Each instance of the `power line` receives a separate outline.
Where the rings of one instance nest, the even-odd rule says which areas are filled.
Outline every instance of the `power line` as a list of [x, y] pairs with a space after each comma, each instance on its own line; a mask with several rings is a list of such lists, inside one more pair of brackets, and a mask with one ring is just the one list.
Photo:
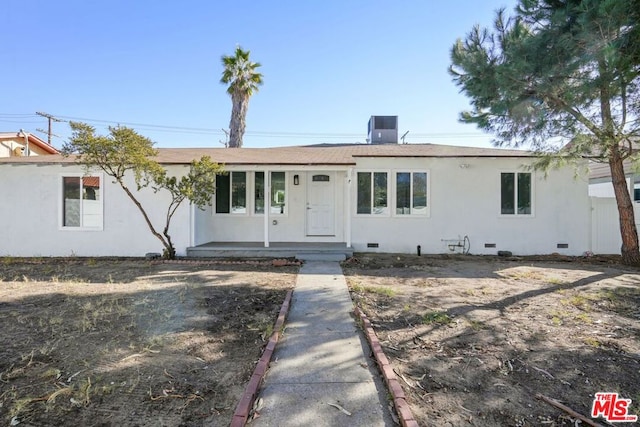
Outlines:
[[[135, 127], [139, 130], [145, 130], [166, 133], [180, 133], [198, 135], [209, 135], [224, 136], [224, 130], [219, 129], [156, 124], [148, 123], [130, 122], [70, 116], [45, 114], [24, 114], [0, 113], [0, 122], [9, 122], [1, 116], [11, 116], [11, 120], [23, 117], [51, 116], [51, 121], [75, 121], [111, 125], [121, 125]], [[263, 131], [247, 131], [245, 136], [255, 138], [276, 138], [289, 139], [294, 138], [302, 140], [315, 140], [319, 139], [330, 140], [360, 139], [364, 137], [364, 133], [354, 133], [344, 132], [340, 133], [318, 132]], [[417, 143], [434, 139], [464, 139], [491, 138], [491, 135], [487, 135], [467, 132], [417, 133], [412, 132], [412, 141]], [[21, 122], [16, 119], [16, 123]], [[51, 136], [57, 136], [52, 133]]]
[[[51, 133], [50, 130], [45, 130], [40, 128], [36, 128], [36, 131], [44, 134], [48, 135], [49, 140], [50, 140], [52, 136], [57, 138], [61, 138], [60, 135], [54, 134], [56, 133]], [[50, 141], [49, 144], [50, 145], [51, 145]]]
[[196, 128], [190, 127], [172, 126], [152, 124], [144, 123], [126, 122], [110, 120], [106, 120], [86, 118], [66, 116], [58, 116], [58, 117], [66, 119], [73, 121], [78, 121], [95, 123], [99, 123], [120, 125], [142, 127], [163, 129], [178, 130], [192, 131], [221, 133], [222, 132], [216, 129], [206, 128]]
[[[144, 127], [148, 129], [178, 131], [185, 131], [217, 134], [222, 136], [225, 131], [219, 129], [164, 125], [133, 122], [126, 122], [110, 120], [75, 117], [59, 115], [59, 118], [75, 121], [110, 124], [118, 124], [128, 126]], [[314, 137], [325, 138], [329, 137], [340, 138], [361, 138], [365, 133], [338, 133], [316, 132], [300, 132], [278, 131], [248, 131], [244, 134], [248, 136], [271, 137]], [[442, 133], [416, 133], [412, 132], [413, 138], [433, 138], [456, 137], [490, 137], [490, 136], [467, 132], [454, 133], [450, 132]]]
[[10, 113], [0, 113], [0, 117], [4, 116], [13, 117], [35, 117], [38, 115], [34, 114], [30, 114]]
[[39, 121], [29, 121], [10, 119], [6, 119], [0, 118], [0, 122], [6, 123], [10, 123], [29, 124], [37, 124], [41, 122]]

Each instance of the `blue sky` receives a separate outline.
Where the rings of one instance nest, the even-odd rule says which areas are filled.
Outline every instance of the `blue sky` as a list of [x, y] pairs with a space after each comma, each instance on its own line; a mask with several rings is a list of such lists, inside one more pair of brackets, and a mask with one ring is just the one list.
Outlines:
[[[250, 101], [244, 147], [365, 142], [367, 121], [371, 115], [399, 115], [400, 135], [409, 130], [406, 142], [490, 147], [491, 136], [458, 121], [458, 113], [468, 107], [468, 99], [458, 91], [447, 71], [451, 46], [475, 25], [490, 26], [497, 8], [513, 9], [516, 0], [408, 0], [399, 2], [352, 0], [215, 1], [49, 0], [5, 0], [0, 12], [0, 21], [5, 31], [0, 42], [1, 82], [4, 102], [0, 109], [0, 131], [16, 131], [22, 128], [30, 132], [46, 128], [46, 120], [35, 115], [36, 110], [67, 119], [83, 119], [103, 133], [108, 125], [125, 124], [156, 141], [158, 147], [220, 147], [224, 129], [228, 128], [232, 102], [219, 81], [222, 70], [220, 56], [232, 53], [237, 44], [250, 51], [253, 60], [261, 63], [265, 83]], [[67, 123], [54, 123], [54, 145], [59, 147], [70, 134]]]

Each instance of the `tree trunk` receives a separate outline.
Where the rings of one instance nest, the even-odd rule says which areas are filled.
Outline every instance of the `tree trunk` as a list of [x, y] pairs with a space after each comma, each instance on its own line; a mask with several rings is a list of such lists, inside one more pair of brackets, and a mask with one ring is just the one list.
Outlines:
[[163, 232], [164, 235], [166, 240], [165, 248], [163, 256], [166, 259], [172, 260], [176, 258], [176, 251], [170, 236], [168, 232], [170, 220], [170, 216], [167, 221], [167, 224]]
[[248, 97], [241, 94], [234, 94], [232, 97], [232, 110], [230, 124], [230, 133], [229, 148], [241, 148], [243, 144], [243, 137], [246, 125], [246, 117], [248, 102]]
[[159, 239], [162, 243], [165, 248], [165, 258], [170, 259], [175, 259], [175, 249], [170, 241], [167, 242], [160, 233], [157, 232], [152, 223], [145, 210], [141, 204], [129, 189], [120, 178], [118, 182], [121, 187], [137, 207], [141, 213], [146, 223], [153, 235]]
[[629, 189], [627, 185], [622, 159], [617, 147], [613, 147], [609, 158], [609, 162], [614, 190], [619, 214], [619, 218], [622, 243], [621, 252], [623, 263], [630, 265], [640, 265], [640, 255], [638, 235], [634, 215], [634, 211]]
[[174, 248], [172, 243], [170, 242], [171, 243], [166, 244], [163, 253], [163, 258], [169, 260], [174, 260], [176, 257], [176, 253], [175, 248]]

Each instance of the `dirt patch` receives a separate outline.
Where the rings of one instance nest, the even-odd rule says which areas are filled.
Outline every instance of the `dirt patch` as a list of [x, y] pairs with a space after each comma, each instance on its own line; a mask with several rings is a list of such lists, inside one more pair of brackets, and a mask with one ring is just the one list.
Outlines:
[[505, 259], [494, 257], [455, 256], [425, 257], [398, 255], [358, 254], [343, 266], [354, 299], [370, 319], [385, 351], [401, 381], [413, 413], [421, 426], [550, 426], [575, 425], [575, 421], [564, 413], [537, 399], [537, 393], [556, 399], [581, 414], [589, 417], [595, 392], [618, 392], [620, 396], [632, 400], [630, 414], [640, 414], [640, 270], [619, 265], [616, 258], [560, 258], [556, 257]]
[[23, 260], [7, 258], [0, 260], [0, 417], [4, 425], [179, 426], [228, 426], [236, 405], [268, 338], [287, 290], [293, 288], [297, 268], [260, 265], [208, 265], [162, 264], [135, 260], [72, 259]]

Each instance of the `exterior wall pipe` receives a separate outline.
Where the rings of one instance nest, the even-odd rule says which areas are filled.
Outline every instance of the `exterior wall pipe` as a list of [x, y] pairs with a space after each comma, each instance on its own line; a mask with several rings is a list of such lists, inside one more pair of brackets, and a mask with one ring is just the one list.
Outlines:
[[26, 131], [25, 133], [23, 129], [20, 129], [19, 135], [22, 134], [23, 138], [24, 136], [26, 151], [26, 155], [30, 157], [29, 141], [28, 137], [28, 133]]
[[351, 224], [352, 214], [351, 210], [352, 196], [352, 186], [353, 168], [349, 168], [347, 172], [346, 183], [346, 194], [344, 198], [345, 202], [345, 219], [344, 234], [346, 238], [346, 247], [351, 249], [352, 243], [352, 229]]

